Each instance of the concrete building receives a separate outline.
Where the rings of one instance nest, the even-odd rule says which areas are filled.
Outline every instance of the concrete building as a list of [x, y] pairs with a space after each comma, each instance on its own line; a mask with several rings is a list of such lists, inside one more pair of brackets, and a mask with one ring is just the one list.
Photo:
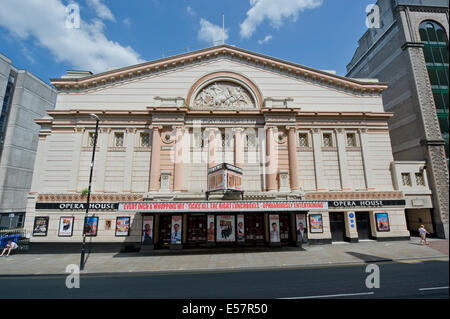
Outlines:
[[11, 60], [0, 54], [0, 104], [2, 108], [0, 118], [0, 228], [21, 227], [23, 226], [28, 194], [30, 190], [39, 133], [39, 126], [33, 120], [43, 118], [46, 110], [53, 109], [56, 99], [56, 90], [25, 70], [20, 70], [13, 66]]
[[[32, 246], [58, 243], [79, 248], [85, 224], [90, 243], [140, 248], [142, 244], [149, 248], [234, 245], [297, 245], [304, 242], [315, 244], [366, 239], [383, 240], [407, 239], [410, 235], [405, 216], [406, 196], [394, 181], [393, 174], [413, 171], [425, 178], [427, 169], [422, 162], [395, 163], [393, 159], [387, 122], [394, 115], [384, 111], [381, 96], [388, 86], [373, 79], [355, 80], [227, 45], [222, 45], [97, 74], [87, 72], [69, 72], [65, 77], [50, 80], [58, 90], [57, 107], [35, 122], [41, 125], [37, 158], [28, 203], [25, 227], [31, 234]], [[85, 221], [86, 198], [96, 123], [91, 112], [100, 117], [89, 216]], [[426, 185], [419, 185], [415, 197], [430, 202], [430, 192]]]
[[[369, 28], [359, 41], [359, 46], [347, 68], [349, 77], [374, 77], [388, 84], [388, 88], [383, 94], [384, 110], [395, 115], [388, 120], [393, 152], [395, 161], [423, 161], [428, 171], [428, 180], [433, 196], [433, 208], [425, 213], [419, 208], [407, 211], [407, 219], [416, 226], [420, 219], [431, 220], [434, 234], [442, 238], [448, 238], [449, 188], [448, 160], [449, 152], [449, 60], [448, 55], [449, 13], [448, 0], [380, 0], [376, 3], [379, 9], [379, 28]], [[404, 186], [408, 187], [408, 178], [405, 174]], [[376, 18], [377, 9], [372, 18]]]

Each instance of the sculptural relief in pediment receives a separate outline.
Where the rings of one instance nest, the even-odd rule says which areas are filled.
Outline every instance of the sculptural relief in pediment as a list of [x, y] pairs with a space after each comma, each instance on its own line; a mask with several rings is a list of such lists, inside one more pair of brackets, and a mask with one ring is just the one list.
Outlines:
[[256, 107], [253, 97], [247, 89], [236, 83], [225, 81], [216, 81], [201, 89], [194, 99], [194, 108], [229, 108], [250, 109]]

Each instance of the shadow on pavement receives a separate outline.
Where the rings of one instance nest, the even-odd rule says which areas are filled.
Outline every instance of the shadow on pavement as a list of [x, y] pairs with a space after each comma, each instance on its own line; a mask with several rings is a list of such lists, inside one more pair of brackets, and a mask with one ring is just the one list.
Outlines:
[[127, 257], [138, 257], [161, 256], [172, 256], [195, 255], [209, 255], [224, 254], [247, 253], [255, 253], [272, 252], [301, 251], [307, 251], [303, 248], [299, 247], [219, 247], [213, 247], [209, 248], [195, 248], [179, 250], [162, 249], [151, 251], [147, 251], [142, 253], [136, 252], [120, 252], [113, 256], [114, 258]]
[[388, 258], [376, 256], [365, 254], [354, 252], [345, 252], [348, 254], [352, 256], [360, 259], [365, 262], [374, 262], [387, 261], [391, 261], [393, 260]]

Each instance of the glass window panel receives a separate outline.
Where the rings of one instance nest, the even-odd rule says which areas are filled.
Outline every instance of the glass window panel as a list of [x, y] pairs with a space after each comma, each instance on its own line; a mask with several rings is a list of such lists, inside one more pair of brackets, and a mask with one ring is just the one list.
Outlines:
[[449, 92], [447, 91], [442, 93], [444, 107], [448, 112], [449, 106]]
[[447, 64], [449, 63], [449, 52], [448, 48], [441, 48], [441, 52], [443, 57], [443, 62]]
[[426, 42], [428, 41], [428, 37], [426, 31], [422, 26], [419, 31], [420, 32], [420, 36], [422, 41]]
[[438, 47], [435, 47], [433, 48], [432, 49], [434, 61], [434, 63], [443, 63], [443, 59], [441, 55], [441, 49]]
[[444, 107], [442, 99], [442, 97], [441, 93], [437, 92], [434, 92], [433, 95], [435, 103], [436, 109], [443, 109]]
[[430, 46], [426, 45], [423, 50], [424, 54], [425, 61], [428, 63], [433, 63], [433, 61], [432, 50]]
[[441, 131], [443, 135], [444, 138], [448, 138], [449, 130], [449, 119], [448, 115], [446, 116], [439, 116], [439, 120]]
[[439, 82], [441, 86], [448, 86], [448, 77], [447, 73], [445, 69], [438, 69], [437, 71]]
[[445, 33], [442, 29], [438, 29], [437, 32], [437, 37], [439, 42], [441, 42], [446, 43], [447, 41]]
[[431, 23], [427, 23], [426, 28], [427, 28], [427, 32], [429, 41], [436, 42], [437, 40], [436, 32], [433, 24]]
[[430, 69], [428, 69], [429, 76], [431, 85], [434, 86], [439, 85], [438, 79], [437, 75], [436, 70]]

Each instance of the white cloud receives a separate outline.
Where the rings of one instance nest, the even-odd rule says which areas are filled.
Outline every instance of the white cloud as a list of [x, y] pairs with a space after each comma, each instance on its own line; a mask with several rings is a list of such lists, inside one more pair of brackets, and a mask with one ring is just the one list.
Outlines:
[[189, 15], [194, 16], [196, 15], [196, 12], [192, 9], [193, 8], [189, 6], [188, 5], [186, 9]]
[[86, 0], [89, 6], [95, 10], [98, 16], [102, 19], [108, 20], [115, 21], [115, 17], [114, 16], [108, 7], [103, 3], [102, 4], [102, 0]]
[[247, 13], [247, 17], [240, 26], [240, 34], [242, 38], [250, 38], [257, 28], [265, 19], [269, 20], [273, 27], [278, 28], [283, 24], [283, 20], [287, 18], [291, 18], [295, 21], [298, 17], [298, 13], [307, 9], [312, 9], [322, 5], [323, 0], [275, 0], [277, 1], [269, 0], [250, 0], [251, 9]]
[[124, 47], [118, 43], [107, 38], [104, 33], [104, 25], [99, 19], [88, 23], [82, 20], [79, 29], [66, 28], [66, 8], [60, 0], [2, 0], [0, 15], [0, 26], [8, 30], [17, 40], [36, 40], [43, 47], [47, 48], [54, 56], [57, 62], [68, 61], [73, 68], [89, 70], [98, 73], [113, 67], [118, 67], [136, 64], [143, 62], [138, 53], [128, 46]]
[[260, 44], [263, 44], [268, 42], [272, 39], [272, 35], [268, 35], [262, 40], [258, 40], [259, 45]]
[[127, 18], [123, 20], [123, 24], [127, 27], [129, 28], [131, 25], [131, 20], [128, 18]]
[[[206, 42], [211, 43], [211, 42], [222, 41], [223, 37], [223, 34], [222, 27], [213, 24], [205, 19], [202, 18], [200, 21], [201, 28], [199, 31], [198, 36], [199, 40]], [[229, 30], [225, 29], [224, 36], [224, 37], [225, 42], [228, 38], [228, 31]], [[214, 43], [217, 44], [219, 43]]]

